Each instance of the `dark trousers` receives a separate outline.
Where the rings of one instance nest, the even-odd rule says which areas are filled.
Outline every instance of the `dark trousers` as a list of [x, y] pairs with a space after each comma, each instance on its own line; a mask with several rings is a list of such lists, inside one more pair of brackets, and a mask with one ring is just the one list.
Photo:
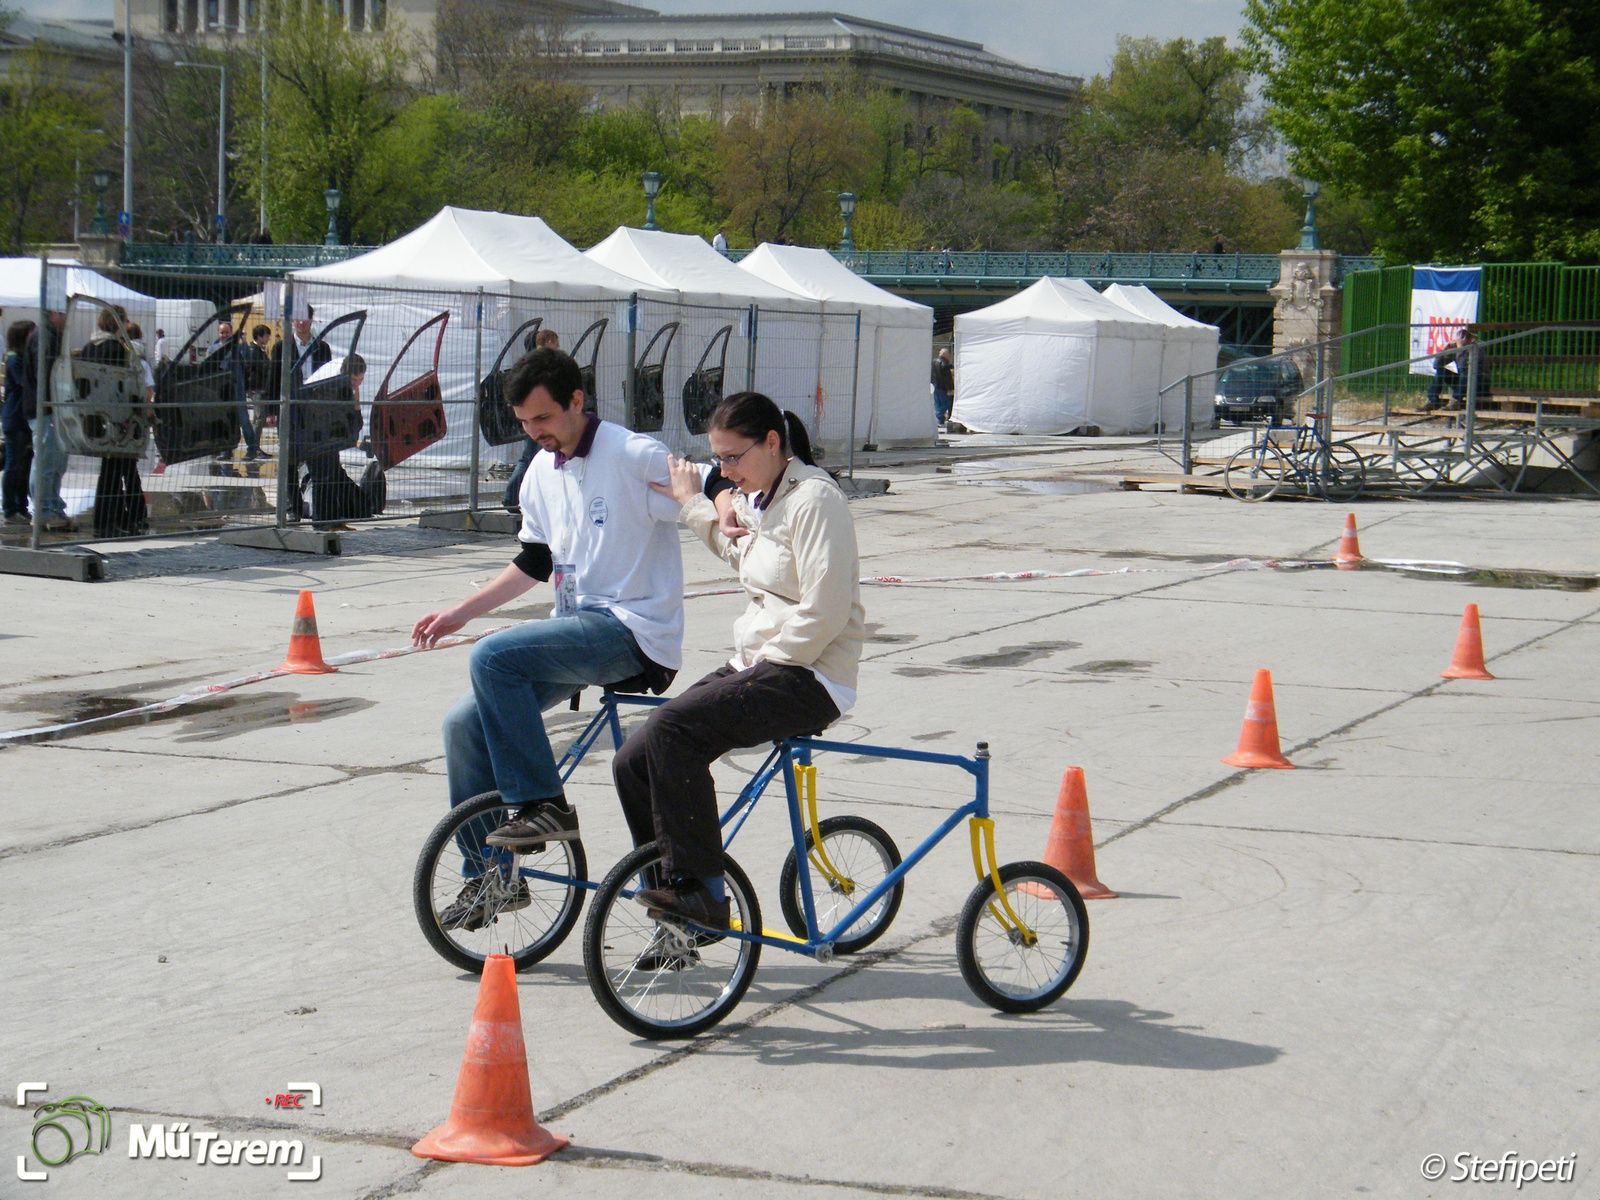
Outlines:
[[724, 863], [717, 802], [710, 764], [731, 750], [802, 734], [817, 733], [841, 715], [827, 692], [808, 668], [762, 662], [743, 672], [726, 665], [697, 682], [684, 693], [652, 711], [646, 723], [629, 738], [613, 760], [614, 779], [635, 846], [653, 840], [660, 842], [668, 876], [706, 879], [723, 873]]
[[520, 488], [533, 459], [541, 447], [531, 439], [525, 439], [521, 456], [508, 482], [503, 499], [504, 507], [509, 511], [516, 512], [520, 511]]
[[106, 457], [101, 459], [94, 506], [93, 529], [96, 536], [109, 537], [143, 534], [148, 531], [148, 513], [135, 458]]
[[310, 495], [310, 514], [313, 522], [334, 523], [365, 518], [371, 515], [364, 502], [360, 486], [343, 470], [338, 450], [308, 456], [304, 462]]
[[29, 427], [25, 422], [4, 429], [5, 448], [3, 482], [3, 499], [0, 509], [6, 515], [26, 515], [29, 511], [28, 500], [31, 469], [33, 457], [32, 436]]

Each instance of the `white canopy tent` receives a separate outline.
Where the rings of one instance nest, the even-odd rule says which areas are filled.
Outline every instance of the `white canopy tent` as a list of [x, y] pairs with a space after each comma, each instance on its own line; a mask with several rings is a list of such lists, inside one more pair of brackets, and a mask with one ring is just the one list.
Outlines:
[[1091, 425], [1108, 435], [1147, 432], [1155, 426], [1165, 326], [1122, 309], [1080, 280], [1046, 277], [1006, 301], [955, 317], [956, 392], [953, 419], [977, 432], [1056, 435]]
[[[666, 323], [680, 323], [665, 357], [663, 380], [667, 409], [663, 440], [676, 449], [705, 449], [705, 439], [690, 432], [683, 405], [677, 402], [689, 378], [703, 362], [708, 351], [717, 357], [722, 331], [727, 329], [725, 395], [749, 387], [763, 392], [804, 420], [815, 446], [830, 454], [845, 450], [849, 441], [855, 326], [854, 311], [830, 313], [818, 299], [802, 295], [735, 266], [700, 237], [622, 227], [586, 253], [589, 258], [647, 286], [675, 290], [680, 301], [676, 311], [641, 303], [637, 344], [641, 355]], [[750, 362], [750, 311], [757, 306], [753, 371]]]
[[822, 302], [827, 312], [861, 313], [861, 337], [857, 381], [855, 439], [884, 446], [929, 445], [935, 438], [935, 416], [930, 398], [929, 379], [932, 351], [933, 309], [870, 284], [825, 250], [764, 243], [740, 261], [737, 267], [770, 283]]
[[[560, 335], [563, 349], [574, 350], [576, 341], [596, 320], [607, 320], [596, 362], [596, 402], [603, 418], [624, 420], [625, 342], [630, 297], [637, 294], [671, 302], [674, 294], [621, 276], [573, 248], [538, 218], [445, 207], [424, 225], [389, 244], [357, 258], [293, 273], [295, 310], [310, 302], [318, 328], [352, 311], [368, 312], [358, 348], [369, 365], [362, 399], [369, 402], [414, 331], [441, 312], [449, 311], [438, 366], [448, 432], [445, 438], [414, 458], [418, 466], [465, 467], [470, 459], [471, 408], [478, 379], [487, 374], [508, 338], [523, 322], [538, 316]], [[393, 376], [396, 387], [431, 367], [435, 338], [427, 334], [413, 346]], [[521, 443], [480, 449], [480, 461], [514, 461]], [[522, 353], [520, 345], [507, 352], [507, 363]], [[348, 352], [348, 342], [339, 342], [335, 354]]]
[[[1131, 286], [1113, 283], [1102, 293], [1106, 298], [1129, 311], [1166, 327], [1160, 382], [1163, 388], [1188, 376], [1215, 372], [1217, 365], [1219, 328], [1188, 317], [1169, 305], [1143, 284]], [[1196, 382], [1190, 404], [1192, 420], [1209, 423], [1213, 395], [1216, 390], [1214, 378]], [[1182, 428], [1183, 388], [1174, 388], [1161, 398], [1161, 427], [1168, 432]]]
[[[209, 301], [193, 299], [167, 299], [148, 296], [118, 283], [72, 259], [51, 259], [50, 307], [64, 310], [67, 295], [87, 295], [124, 307], [131, 321], [141, 326], [147, 353], [155, 353], [157, 330], [163, 330], [180, 345], [215, 312], [215, 306]], [[36, 257], [0, 258], [0, 330], [19, 320], [39, 320], [40, 264]], [[93, 331], [90, 314], [84, 313], [84, 327], [67, 330], [68, 343], [75, 346], [87, 340]]]

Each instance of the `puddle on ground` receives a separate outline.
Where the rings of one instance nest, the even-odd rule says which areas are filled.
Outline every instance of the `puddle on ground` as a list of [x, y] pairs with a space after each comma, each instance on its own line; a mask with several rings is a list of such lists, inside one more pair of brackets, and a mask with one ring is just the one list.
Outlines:
[[1071, 666], [1069, 670], [1080, 673], [1101, 674], [1128, 672], [1141, 672], [1154, 665], [1152, 661], [1140, 660], [1095, 660]]
[[1002, 646], [998, 651], [964, 656], [950, 660], [948, 665], [969, 668], [1013, 667], [1046, 658], [1058, 650], [1069, 650], [1079, 648], [1081, 643], [1069, 641], [1041, 641], [1018, 646]]
[[942, 730], [934, 732], [916, 735], [911, 735], [911, 740], [920, 741], [929, 741], [941, 739], [956, 733], [956, 730]]
[[[105, 718], [89, 732], [96, 733], [159, 722], [186, 722], [173, 739], [179, 742], [217, 742], [261, 729], [323, 721], [373, 707], [374, 701], [351, 697], [301, 701], [299, 693], [277, 692], [227, 694], [190, 703], [165, 713], [135, 714], [118, 721], [118, 715], [154, 702], [150, 699], [119, 694], [58, 692], [30, 694], [12, 699], [7, 705], [10, 710], [49, 714], [37, 723], [41, 725], [67, 724]], [[45, 741], [73, 736], [77, 731], [66, 730]]]
[[1053, 495], [1068, 495], [1110, 492], [1120, 490], [1118, 485], [1098, 480], [1078, 479], [986, 479], [982, 480], [956, 480], [958, 486], [1002, 487], [1030, 494]]
[[954, 673], [939, 668], [916, 666], [894, 668], [893, 673], [900, 676], [910, 678], [922, 678], [947, 675]]
[[1571, 591], [1588, 591], [1600, 586], [1600, 576], [1550, 573], [1531, 570], [1505, 570], [1483, 569], [1470, 571], [1463, 577], [1466, 582], [1475, 586], [1527, 589], [1549, 589]]

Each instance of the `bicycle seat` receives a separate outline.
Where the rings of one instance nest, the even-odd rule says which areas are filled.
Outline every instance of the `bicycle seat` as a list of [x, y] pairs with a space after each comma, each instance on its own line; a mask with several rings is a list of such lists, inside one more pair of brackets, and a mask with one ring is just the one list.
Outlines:
[[607, 693], [628, 694], [642, 694], [648, 692], [658, 696], [664, 693], [671, 685], [676, 675], [676, 670], [669, 670], [646, 659], [646, 669], [638, 675], [603, 686], [603, 691]]

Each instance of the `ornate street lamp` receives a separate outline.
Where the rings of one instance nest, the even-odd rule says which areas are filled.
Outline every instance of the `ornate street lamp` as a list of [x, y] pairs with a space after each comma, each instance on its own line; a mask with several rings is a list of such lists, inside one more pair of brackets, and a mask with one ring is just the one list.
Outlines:
[[649, 231], [657, 231], [658, 227], [655, 222], [655, 211], [654, 207], [656, 198], [659, 193], [663, 179], [661, 173], [651, 170], [643, 173], [641, 177], [644, 194], [647, 201], [647, 210], [643, 229]]
[[329, 215], [329, 222], [324, 241], [326, 246], [336, 246], [340, 245], [336, 222], [336, 217], [342, 198], [342, 192], [336, 188], [325, 189], [324, 196]]
[[858, 198], [852, 193], [844, 192], [838, 194], [837, 198], [843, 220], [843, 234], [840, 245], [840, 254], [845, 261], [853, 260], [854, 250], [852, 234], [852, 220]]
[[91, 228], [91, 234], [109, 236], [110, 232], [109, 220], [104, 201], [104, 195], [115, 177], [115, 173], [107, 168], [96, 168], [91, 175], [91, 182], [96, 194], [96, 212]]
[[1303, 193], [1306, 202], [1306, 211], [1298, 248], [1304, 250], [1320, 250], [1320, 239], [1315, 216], [1315, 201], [1321, 186], [1316, 182], [1305, 181]]

